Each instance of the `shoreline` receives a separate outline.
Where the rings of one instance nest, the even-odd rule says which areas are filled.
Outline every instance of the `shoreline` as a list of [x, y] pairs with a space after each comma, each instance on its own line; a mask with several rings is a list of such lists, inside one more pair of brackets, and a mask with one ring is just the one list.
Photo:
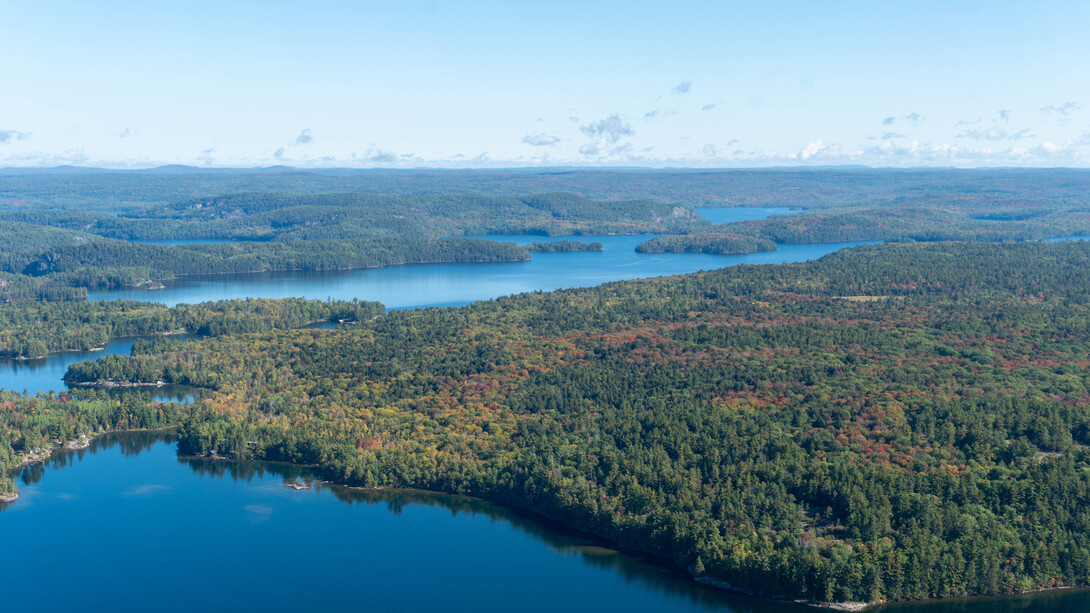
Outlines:
[[[172, 276], [154, 280], [161, 283], [187, 277], [234, 275], [246, 275], [268, 273], [295, 272], [338, 272], [358, 270], [369, 270], [400, 266], [436, 264], [461, 264], [516, 263], [532, 261], [532, 256], [518, 259], [438, 260], [427, 260], [398, 262], [383, 264], [327, 268], [277, 268], [241, 271], [181, 273], [172, 273]], [[126, 288], [137, 289], [148, 286], [146, 281], [134, 284], [124, 284], [117, 286], [106, 286], [84, 287], [83, 289], [99, 291]], [[155, 289], [167, 289], [165, 286]]]
[[[315, 478], [314, 482], [324, 486], [364, 492], [390, 492], [405, 491], [471, 498], [531, 515], [562, 526], [566, 529], [607, 545], [615, 551], [628, 555], [649, 558], [666, 567], [678, 570], [688, 576], [691, 581], [712, 589], [730, 592], [749, 597], [807, 606], [813, 608], [852, 613], [875, 610], [880, 611], [886, 605], [902, 605], [911, 603], [948, 602], [993, 598], [999, 599], [1066, 590], [1090, 590], [1090, 586], [1065, 586], [1045, 587], [1008, 593], [901, 600], [865, 602], [859, 601], [829, 602], [800, 599], [739, 587], [711, 574], [695, 575], [691, 569], [676, 565], [670, 558], [645, 550], [628, 548], [606, 537], [589, 532], [557, 517], [532, 507], [477, 495], [417, 487], [379, 487], [352, 486], [325, 479]], [[318, 465], [301, 465], [288, 462], [272, 462], [305, 468], [320, 469]], [[211, 458], [221, 460], [227, 458]]]
[[[107, 430], [89, 434], [85, 433], [74, 439], [51, 444], [40, 451], [25, 454], [19, 458], [19, 462], [11, 466], [10, 472], [14, 472], [36, 463], [43, 463], [59, 451], [79, 451], [88, 448], [94, 440], [106, 435], [130, 432], [159, 432], [173, 429], [179, 426], [173, 425], [160, 428], [150, 429], [140, 428], [120, 430]], [[17, 489], [9, 494], [0, 494], [0, 503], [12, 503], [19, 499], [21, 491]]]
[[[646, 550], [628, 548], [606, 537], [589, 532], [557, 517], [532, 507], [494, 498], [421, 487], [353, 486], [322, 478], [312, 473], [313, 479], [299, 484], [280, 484], [284, 489], [322, 491], [312, 485], [367, 492], [383, 492], [412, 491], [441, 495], [471, 498], [534, 516], [540, 520], [551, 522], [603, 544], [623, 554], [648, 558], [665, 567], [676, 569], [692, 581], [708, 588], [731, 592], [749, 597], [786, 602], [821, 609], [854, 613], [880, 608], [887, 605], [944, 601], [948, 602], [992, 598], [1003, 599], [1034, 594], [1067, 590], [1088, 590], [1090, 587], [1069, 585], [1038, 588], [1010, 593], [889, 601], [861, 602], [857, 601], [835, 602], [814, 601], [773, 594], [737, 586], [711, 574], [695, 575], [692, 568], [680, 567], [669, 558]], [[18, 469], [37, 462], [43, 462], [59, 451], [73, 451], [85, 449], [96, 439], [105, 435], [132, 432], [159, 432], [177, 429], [177, 425], [151, 429], [108, 430], [65, 441], [42, 452], [26, 455], [14, 469]], [[321, 470], [321, 466], [269, 460], [241, 460], [229, 457], [185, 454], [177, 449], [178, 456], [228, 462], [255, 462], [284, 465], [316, 472]], [[17, 490], [8, 494], [0, 494], [0, 503], [9, 504], [19, 499]]]

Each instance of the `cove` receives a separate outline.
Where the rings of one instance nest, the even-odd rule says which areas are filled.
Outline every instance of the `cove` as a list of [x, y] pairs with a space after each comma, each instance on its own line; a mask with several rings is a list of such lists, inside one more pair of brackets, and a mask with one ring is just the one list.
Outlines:
[[[70, 364], [79, 361], [93, 359], [111, 354], [129, 355], [137, 337], [112, 338], [101, 350], [81, 351], [67, 351], [54, 353], [42, 358], [26, 359], [16, 359], [4, 358], [0, 359], [0, 388], [18, 392], [26, 392], [31, 395], [41, 392], [54, 391], [62, 392], [69, 388], [62, 380]], [[152, 391], [152, 400], [188, 402], [193, 401], [193, 390], [184, 386], [163, 386]], [[170, 337], [177, 340], [189, 340], [193, 335], [180, 334]], [[121, 393], [125, 390], [112, 390], [111, 393]]]
[[[107, 610], [147, 608], [171, 612], [246, 610], [286, 611], [327, 610], [538, 612], [577, 611], [771, 613], [798, 613], [815, 610], [791, 603], [753, 598], [701, 586], [659, 560], [618, 552], [605, 543], [531, 514], [472, 498], [415, 491], [367, 492], [320, 484], [300, 492], [279, 485], [309, 477], [305, 469], [288, 465], [178, 457], [172, 435], [164, 432], [130, 432], [97, 437], [86, 450], [56, 452], [47, 462], [21, 470], [21, 500], [0, 510], [0, 537], [7, 552], [5, 610]], [[893, 613], [1035, 613], [1090, 610], [1090, 592], [1065, 590], [1024, 596], [901, 604], [875, 610]]]

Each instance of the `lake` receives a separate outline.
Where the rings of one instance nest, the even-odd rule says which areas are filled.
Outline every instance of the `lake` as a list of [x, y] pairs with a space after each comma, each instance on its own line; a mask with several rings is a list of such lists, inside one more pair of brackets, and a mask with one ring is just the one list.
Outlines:
[[[101, 357], [110, 354], [129, 355], [137, 337], [112, 338], [103, 349], [96, 351], [68, 351], [55, 353], [43, 358], [21, 360], [0, 358], [0, 387], [18, 392], [26, 392], [31, 395], [49, 390], [62, 391], [69, 388], [62, 380], [69, 365], [73, 362]], [[165, 386], [154, 390], [152, 397], [157, 400], [170, 401], [189, 402], [193, 400], [193, 390], [184, 386]], [[183, 334], [170, 337], [177, 340], [187, 340], [193, 336]], [[121, 393], [122, 389], [111, 392]]]
[[130, 287], [87, 292], [90, 300], [135, 300], [164, 303], [168, 305], [250, 297], [263, 298], [291, 297], [378, 300], [390, 308], [414, 308], [436, 306], [456, 306], [516, 293], [597, 285], [612, 281], [680, 274], [746, 263], [778, 263], [806, 261], [861, 242], [781, 245], [779, 251], [730, 256], [702, 254], [644, 254], [635, 252], [636, 245], [653, 237], [648, 235], [557, 237], [490, 235], [482, 238], [526, 244], [535, 241], [573, 240], [603, 242], [603, 252], [535, 253], [529, 262], [421, 264], [343, 271], [289, 271], [239, 274], [187, 276], [164, 282], [165, 288], [157, 291]]
[[[607, 544], [531, 514], [470, 498], [413, 491], [367, 492], [317, 484], [314, 489], [297, 492], [279, 485], [308, 477], [304, 469], [271, 463], [237, 462], [177, 457], [172, 435], [139, 431], [100, 437], [87, 450], [58, 452], [48, 462], [23, 469], [20, 500], [0, 510], [0, 537], [6, 556], [4, 607], [12, 611], [88, 610], [227, 611], [296, 611], [325, 610], [531, 612], [575, 611], [769, 613], [800, 613], [817, 609], [738, 595], [701, 586], [658, 560], [614, 551]], [[1090, 610], [1090, 593], [1066, 592], [1022, 597], [905, 605], [880, 609], [892, 613], [1034, 613]]]
[[[165, 289], [121, 288], [88, 292], [91, 300], [130, 299], [171, 305], [226, 299], [303, 297], [312, 299], [377, 300], [392, 309], [457, 306], [517, 293], [599, 285], [605, 282], [688, 273], [742, 264], [777, 263], [807, 261], [862, 242], [781, 245], [779, 251], [730, 256], [702, 254], [644, 254], [635, 252], [635, 246], [655, 235], [548, 237], [525, 235], [487, 235], [478, 238], [527, 244], [536, 241], [574, 240], [603, 243], [603, 252], [535, 253], [529, 262], [499, 263], [422, 264], [347, 271], [293, 271], [224, 275], [195, 275], [164, 282]], [[68, 389], [61, 379], [71, 363], [112, 353], [128, 354], [134, 339], [115, 339], [102, 351], [68, 351], [36, 360], [0, 360], [0, 388], [31, 392]], [[716, 223], [757, 219], [794, 212], [787, 208], [697, 208], [698, 213]], [[186, 241], [163, 241], [178, 244]]]
[[[291, 297], [377, 300], [393, 309], [462, 305], [515, 293], [597, 285], [610, 281], [680, 274], [741, 264], [774, 263], [806, 261], [861, 242], [843, 243], [782, 245], [778, 251], [732, 256], [697, 254], [637, 254], [634, 247], [651, 235], [578, 237], [573, 240], [602, 241], [605, 247], [603, 252], [535, 253], [528, 262], [498, 263], [427, 264], [344, 271], [294, 271], [228, 275], [189, 276], [166, 282], [163, 290], [128, 288], [88, 292], [91, 300], [132, 299], [171, 305], [248, 297], [265, 298]], [[115, 339], [102, 351], [58, 353], [38, 360], [0, 360], [0, 388], [31, 392], [67, 389], [61, 380], [69, 364], [109, 353], [128, 353], [134, 339]], [[524, 244], [538, 240], [568, 240], [572, 237], [490, 236], [495, 240], [508, 240]]]
[[766, 219], [775, 216], [785, 216], [799, 213], [803, 210], [781, 207], [764, 208], [760, 207], [739, 207], [719, 208], [697, 207], [693, 209], [704, 219], [714, 224], [718, 224]]

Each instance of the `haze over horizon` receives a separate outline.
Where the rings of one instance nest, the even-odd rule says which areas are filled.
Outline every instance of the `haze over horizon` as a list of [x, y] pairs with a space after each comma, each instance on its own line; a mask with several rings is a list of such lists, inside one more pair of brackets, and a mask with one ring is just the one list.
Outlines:
[[172, 6], [149, 3], [0, 3], [6, 33], [0, 42], [0, 167], [75, 165], [134, 169], [177, 163], [205, 167], [487, 168], [552, 166], [735, 167], [853, 165], [884, 167], [1090, 166], [1090, 82], [1084, 77], [1090, 42], [1083, 30], [1090, 12], [1087, 3], [925, 2], [899, 7], [851, 1], [833, 9], [789, 0], [755, 6], [700, 2], [653, 8], [617, 3], [560, 2], [530, 7], [490, 2], [421, 2], [395, 6], [348, 3], [198, 2]]

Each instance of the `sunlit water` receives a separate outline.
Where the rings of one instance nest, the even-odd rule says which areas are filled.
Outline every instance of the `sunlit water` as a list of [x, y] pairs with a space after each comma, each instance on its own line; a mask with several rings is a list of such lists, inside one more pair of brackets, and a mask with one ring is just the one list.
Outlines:
[[[164, 611], [301, 610], [495, 611], [702, 611], [787, 613], [814, 610], [787, 603], [750, 598], [700, 586], [661, 561], [617, 552], [606, 544], [529, 514], [474, 499], [417, 492], [364, 492], [318, 485], [304, 492], [279, 487], [284, 479], [307, 478], [303, 470], [282, 465], [177, 458], [169, 435], [132, 433], [98, 438], [88, 450], [59, 453], [46, 464], [25, 468], [20, 478], [21, 500], [0, 510], [0, 539], [6, 559], [3, 610], [106, 610], [148, 608]], [[223, 298], [304, 296], [379, 300], [394, 308], [455, 305], [517, 292], [592, 285], [608, 281], [682, 273], [741, 264], [808, 260], [856, 243], [782, 246], [779, 252], [738, 256], [635, 254], [635, 244], [650, 237], [577, 237], [606, 244], [603, 253], [536, 254], [528, 263], [427, 265], [326, 273], [277, 273], [182, 279], [161, 292], [98, 292], [92, 299], [136, 298], [173, 304]], [[907, 613], [1035, 613], [1090, 610], [1090, 596], [1084, 591], [892, 606], [885, 610]], [[115, 339], [102, 352], [68, 352], [40, 360], [0, 362], [0, 387], [19, 390], [63, 389], [60, 379], [71, 361], [130, 351], [133, 339]], [[527, 243], [542, 237], [488, 237]], [[163, 397], [189, 398], [189, 391], [162, 392]], [[702, 213], [717, 223], [755, 217], [718, 218]], [[763, 217], [788, 210], [764, 210]]]
[[700, 254], [654, 254], [636, 253], [635, 246], [653, 236], [644, 235], [547, 238], [528, 236], [491, 235], [483, 238], [524, 244], [538, 240], [563, 240], [598, 241], [604, 244], [603, 252], [535, 253], [527, 262], [425, 264], [342, 271], [292, 271], [240, 274], [187, 276], [164, 282], [165, 289], [151, 290], [131, 287], [88, 292], [91, 300], [136, 300], [164, 303], [168, 305], [250, 297], [267, 298], [291, 297], [377, 300], [392, 308], [409, 308], [433, 306], [456, 306], [516, 293], [598, 285], [603, 282], [681, 274], [747, 263], [777, 263], [807, 261], [860, 242], [816, 244], [781, 245], [778, 251], [731, 256]]
[[[166, 282], [163, 290], [128, 288], [89, 292], [90, 300], [132, 299], [171, 305], [223, 299], [304, 297], [313, 299], [376, 300], [393, 309], [462, 305], [515, 293], [597, 285], [609, 281], [673, 275], [746, 263], [775, 263], [805, 261], [857, 243], [802, 245], [782, 245], [780, 251], [733, 256], [694, 254], [639, 254], [634, 248], [652, 235], [560, 237], [490, 235], [482, 238], [526, 244], [534, 241], [575, 240], [604, 243], [603, 252], [538, 253], [529, 262], [501, 263], [423, 264], [348, 271], [298, 271], [249, 274], [189, 276]], [[0, 388], [36, 393], [40, 391], [67, 389], [61, 379], [71, 363], [112, 353], [128, 354], [133, 339], [115, 339], [101, 352], [64, 352], [36, 360], [0, 360]], [[793, 212], [786, 208], [756, 208], [752, 209], [697, 209], [708, 219], [718, 223], [754, 219]], [[160, 241], [164, 244], [182, 244], [195, 241]]]
[[[553, 237], [518, 235], [489, 235], [482, 238], [526, 244], [536, 241], [574, 240], [603, 243], [603, 252], [535, 253], [529, 262], [501, 263], [423, 264], [348, 271], [295, 271], [248, 274], [188, 276], [165, 282], [165, 290], [125, 288], [89, 292], [90, 300], [130, 299], [171, 304], [253, 297], [264, 298], [304, 297], [313, 299], [376, 300], [393, 309], [464, 305], [476, 301], [523, 292], [592, 286], [611, 281], [681, 274], [745, 264], [780, 263], [808, 261], [840, 249], [866, 243], [782, 244], [777, 251], [730, 256], [702, 254], [640, 254], [634, 248], [652, 235]], [[128, 353], [132, 340], [113, 340], [104, 352], [67, 352], [39, 360], [25, 361], [0, 360], [0, 388], [31, 392], [66, 389], [61, 379], [71, 362], [98, 357], [106, 353]], [[788, 208], [701, 208], [696, 210], [710, 221], [720, 224], [799, 212]], [[1090, 236], [1058, 237], [1049, 240], [1087, 240]]]
[[[69, 388], [62, 380], [70, 364], [77, 361], [93, 359], [110, 354], [129, 355], [136, 338], [132, 337], [111, 339], [103, 349], [95, 351], [68, 351], [51, 354], [47, 357], [34, 359], [8, 359], [0, 358], [0, 387], [19, 392], [26, 392], [31, 395], [48, 390], [61, 391]], [[193, 399], [192, 390], [181, 386], [165, 386], [156, 390], [152, 395], [153, 399], [187, 402]], [[177, 335], [170, 337], [176, 340], [188, 340], [191, 335]]]
[[[315, 484], [315, 489], [300, 491], [279, 487], [285, 481], [308, 479], [305, 470], [284, 465], [178, 458], [170, 435], [144, 432], [101, 437], [87, 450], [61, 452], [45, 464], [23, 470], [20, 500], [0, 511], [0, 537], [4, 554], [4, 611], [110, 610], [203, 611], [402, 611], [553, 612], [560, 611], [790, 613], [814, 610], [788, 603], [752, 598], [700, 586], [662, 561], [618, 552], [605, 543], [529, 514], [471, 498], [408, 491], [364, 492]], [[1090, 598], [1082, 592], [1030, 597], [961, 601], [897, 607], [902, 613], [1034, 613], [1089, 610]]]

